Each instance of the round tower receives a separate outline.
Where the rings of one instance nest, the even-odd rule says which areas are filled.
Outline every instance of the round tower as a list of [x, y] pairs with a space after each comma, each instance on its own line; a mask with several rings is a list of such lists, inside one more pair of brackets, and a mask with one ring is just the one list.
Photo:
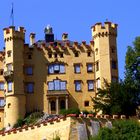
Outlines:
[[15, 27], [11, 26], [11, 27], [3, 29], [4, 31], [5, 50], [4, 70], [5, 86], [5, 98], [6, 102], [4, 110], [4, 125], [5, 127], [10, 126], [12, 127], [17, 121], [20, 118], [24, 118], [26, 111], [25, 109], [26, 99], [24, 92], [24, 85], [23, 80], [24, 82], [23, 67], [24, 62], [23, 55], [24, 47], [25, 31], [23, 27], [19, 27], [17, 31], [16, 32]]
[[92, 27], [92, 35], [94, 42], [95, 61], [95, 73], [96, 83], [96, 87], [99, 88], [103, 86], [104, 80], [105, 79], [109, 82], [113, 81], [117, 81], [118, 79], [118, 66], [117, 49], [116, 39], [117, 35], [117, 24], [116, 24], [109, 22], [105, 22], [103, 26], [102, 23], [97, 23], [93, 26]]

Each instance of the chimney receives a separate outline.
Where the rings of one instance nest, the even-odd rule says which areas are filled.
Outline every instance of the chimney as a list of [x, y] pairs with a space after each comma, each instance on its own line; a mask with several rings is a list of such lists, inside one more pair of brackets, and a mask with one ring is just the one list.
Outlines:
[[45, 36], [45, 40], [47, 43], [52, 42], [54, 42], [54, 38], [53, 29], [49, 24], [44, 30]]
[[30, 45], [33, 45], [35, 42], [35, 33], [30, 33]]
[[63, 41], [67, 41], [68, 39], [68, 34], [67, 33], [63, 33], [62, 35], [62, 39]]

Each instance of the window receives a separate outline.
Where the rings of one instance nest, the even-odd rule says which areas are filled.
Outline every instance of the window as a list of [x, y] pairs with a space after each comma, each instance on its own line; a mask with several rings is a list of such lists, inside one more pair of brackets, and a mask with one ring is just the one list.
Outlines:
[[26, 92], [29, 93], [33, 93], [34, 91], [34, 83], [30, 82], [31, 83], [26, 83]]
[[57, 53], [56, 54], [55, 52], [54, 57], [57, 58]]
[[94, 89], [94, 81], [93, 80], [89, 80], [87, 81], [88, 85], [88, 91], [93, 91]]
[[0, 98], [0, 107], [4, 107], [5, 103], [4, 99], [2, 98]]
[[98, 49], [96, 47], [95, 52], [95, 54], [98, 55]]
[[11, 51], [7, 51], [7, 56], [10, 57], [11, 57]]
[[115, 48], [112, 48], [111, 51], [113, 53], [115, 53]]
[[75, 91], [81, 91], [81, 81], [75, 81]]
[[65, 73], [65, 65], [63, 64], [52, 64], [48, 66], [48, 73], [50, 74], [59, 73], [60, 74]]
[[116, 61], [112, 61], [112, 69], [117, 69], [117, 65]]
[[49, 58], [52, 58], [52, 54], [50, 52], [48, 55]]
[[112, 82], [116, 82], [114, 83], [118, 82], [118, 78], [113, 76], [112, 78]]
[[93, 64], [87, 64], [87, 72], [93, 72]]
[[60, 90], [66, 90], [66, 81], [56, 80], [48, 82], [48, 90], [51, 90], [49, 91], [53, 90], [60, 91], [58, 90], [62, 91]]
[[11, 103], [8, 103], [7, 107], [8, 106], [9, 109], [11, 107]]
[[79, 57], [79, 53], [77, 52], [75, 52], [75, 57]]
[[88, 107], [89, 105], [89, 101], [85, 101], [84, 104], [85, 107]]
[[60, 55], [61, 59], [62, 58], [64, 57], [62, 52]]
[[76, 73], [80, 73], [81, 72], [80, 68], [80, 64], [74, 64], [74, 72]]
[[87, 52], [87, 56], [90, 57], [91, 57], [91, 52]]
[[0, 69], [0, 75], [3, 75], [3, 69]]
[[8, 87], [8, 92], [12, 92], [12, 82], [10, 81], [7, 83]]
[[99, 61], [97, 61], [96, 64], [96, 71], [99, 71]]
[[4, 90], [4, 82], [0, 82], [0, 90]]
[[12, 71], [12, 63], [8, 64], [7, 65], [7, 71]]
[[100, 82], [100, 78], [97, 78], [96, 82], [96, 86], [97, 90], [99, 88], [101, 88]]
[[32, 75], [33, 73], [33, 67], [31, 66], [29, 66], [25, 68], [25, 73], [28, 75]]
[[30, 53], [28, 56], [28, 59], [32, 59], [32, 55]]

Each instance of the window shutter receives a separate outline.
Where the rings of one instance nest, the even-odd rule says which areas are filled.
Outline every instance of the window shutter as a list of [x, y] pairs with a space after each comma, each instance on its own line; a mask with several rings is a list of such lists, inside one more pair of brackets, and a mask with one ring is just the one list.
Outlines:
[[74, 84], [76, 84], [76, 91], [80, 91], [81, 89], [81, 82], [78, 81]]
[[54, 80], [55, 90], [60, 90], [60, 80]]
[[94, 85], [93, 81], [88, 81], [88, 88], [89, 90], [93, 90], [94, 89]]
[[48, 70], [48, 72], [51, 73], [49, 74], [54, 73], [54, 69], [53, 65], [49, 65]]
[[49, 82], [48, 85], [48, 90], [54, 90], [54, 83], [53, 82]]
[[55, 64], [54, 67], [54, 71], [59, 71], [59, 64]]
[[60, 73], [65, 73], [65, 67], [62, 63], [60, 66]]
[[92, 64], [88, 64], [88, 71], [92, 71], [93, 69], [93, 68]]
[[66, 82], [61, 82], [61, 90], [66, 90]]

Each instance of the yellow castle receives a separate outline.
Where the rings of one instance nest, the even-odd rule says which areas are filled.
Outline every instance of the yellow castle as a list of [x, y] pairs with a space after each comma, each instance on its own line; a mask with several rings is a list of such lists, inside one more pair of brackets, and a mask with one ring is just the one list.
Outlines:
[[0, 52], [0, 127], [7, 127], [8, 125], [12, 126], [16, 123], [18, 118], [24, 118], [25, 114], [29, 112], [36, 111], [41, 111], [45, 112], [49, 114], [59, 114], [61, 109], [78, 108], [82, 111], [83, 110], [93, 110], [93, 104], [90, 98], [96, 96], [97, 88], [103, 87], [103, 79], [107, 79], [108, 82], [114, 81], [118, 81], [118, 70], [117, 47], [116, 41], [117, 33], [117, 24], [109, 22], [105, 22], [104, 24], [98, 23], [91, 27], [92, 35], [92, 39], [88, 45], [85, 40], [80, 43], [74, 41], [70, 41], [67, 33], [63, 33], [61, 40], [55, 40], [53, 30], [51, 26], [47, 26], [44, 31], [45, 35], [45, 39], [36, 41], [35, 38], [35, 33], [30, 33], [30, 44], [25, 44], [25, 30], [23, 27], [19, 27], [17, 31], [14, 26], [11, 26], [3, 29], [4, 35], [5, 49]]

